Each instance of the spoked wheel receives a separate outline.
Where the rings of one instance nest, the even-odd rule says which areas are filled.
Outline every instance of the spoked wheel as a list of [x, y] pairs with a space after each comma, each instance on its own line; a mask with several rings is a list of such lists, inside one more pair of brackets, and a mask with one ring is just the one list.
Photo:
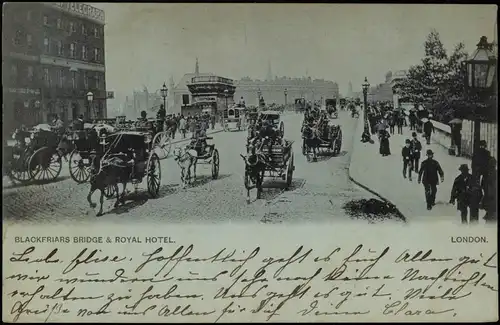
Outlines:
[[59, 175], [61, 171], [62, 167], [62, 159], [60, 153], [54, 150], [47, 147], [42, 147], [36, 151], [30, 158], [28, 163], [30, 174], [33, 180], [38, 181], [51, 181], [56, 179]]
[[213, 179], [217, 179], [219, 175], [219, 165], [220, 163], [218, 150], [216, 149], [214, 149], [212, 155], [212, 177]]
[[83, 158], [80, 152], [76, 149], [71, 152], [69, 159], [69, 167], [70, 175], [74, 181], [80, 184], [84, 183], [88, 181], [90, 177], [90, 161], [87, 156], [87, 158]]
[[9, 164], [7, 172], [9, 177], [12, 181], [20, 182], [18, 183], [24, 184], [28, 182], [32, 179], [31, 174], [29, 170], [29, 153], [25, 151], [25, 152], [19, 154], [13, 153], [11, 160]]
[[147, 182], [148, 193], [154, 198], [158, 197], [160, 188], [161, 178], [161, 174], [160, 161], [157, 155], [154, 152], [148, 159], [146, 172]]
[[250, 190], [254, 188], [254, 186], [249, 173], [248, 171], [245, 171], [244, 178], [244, 183], [245, 189]]
[[302, 154], [305, 156], [307, 156], [307, 151], [308, 149], [306, 144], [306, 140], [304, 139], [303, 138], [302, 150]]
[[340, 129], [339, 132], [337, 136], [337, 138], [335, 142], [335, 154], [337, 154], [337, 155], [341, 152], [342, 142], [342, 132]]
[[293, 172], [295, 168], [294, 163], [294, 159], [293, 152], [291, 152], [290, 155], [289, 161], [287, 165], [286, 176], [286, 183], [285, 190], [289, 190], [289, 189], [291, 185], [293, 176]]
[[115, 186], [113, 185], [109, 185], [105, 187], [104, 192], [104, 196], [108, 199], [110, 199], [114, 197], [115, 193]]
[[153, 151], [157, 154], [158, 158], [164, 159], [167, 158], [170, 153], [172, 144], [170, 136], [165, 132], [160, 132], [155, 135], [155, 136], [152, 143], [153, 149]]

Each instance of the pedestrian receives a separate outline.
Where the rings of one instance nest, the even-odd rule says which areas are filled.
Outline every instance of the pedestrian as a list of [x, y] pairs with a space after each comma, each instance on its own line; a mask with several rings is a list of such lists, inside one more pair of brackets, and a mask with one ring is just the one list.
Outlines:
[[441, 183], [444, 182], [444, 173], [438, 161], [433, 159], [434, 155], [433, 151], [429, 149], [426, 153], [427, 159], [422, 162], [419, 170], [418, 177], [418, 184], [422, 183], [424, 187], [427, 207], [430, 211], [435, 204], [435, 202], [437, 191], [437, 186], [439, 182], [439, 176], [441, 179]]
[[[474, 184], [473, 183], [472, 175], [469, 173], [469, 169], [467, 164], [462, 164], [459, 168], [460, 174], [455, 178], [451, 192], [450, 199], [450, 204], [455, 204], [455, 201], [457, 201], [457, 210], [460, 211], [461, 219], [462, 224], [468, 224], [468, 209], [471, 203], [471, 192]], [[471, 217], [471, 222], [475, 221]]]
[[396, 118], [395, 114], [391, 114], [389, 117], [389, 124], [390, 132], [393, 136], [395, 132]]
[[183, 138], [186, 138], [186, 124], [187, 124], [186, 120], [182, 114], [179, 121], [179, 129], [181, 134]]
[[405, 123], [406, 119], [404, 114], [405, 113], [401, 112], [398, 115], [397, 121], [398, 133], [398, 134], [402, 135], [403, 133], [403, 127]]
[[405, 141], [405, 145], [402, 149], [403, 167], [403, 176], [406, 180], [406, 175], [408, 169], [409, 172], [409, 176], [408, 174], [409, 181], [412, 181], [412, 153], [411, 140], [407, 139]]
[[493, 222], [497, 222], [497, 165], [495, 157], [490, 157], [488, 166], [488, 170], [487, 177], [483, 177], [481, 184], [481, 187], [483, 191], [483, 196], [481, 204], [481, 208], [485, 210], [486, 212], [483, 218], [487, 223]]
[[422, 144], [421, 143], [418, 139], [417, 133], [416, 132], [412, 132], [412, 138], [411, 142], [412, 150], [412, 164], [414, 172], [418, 174], [419, 170], [418, 171], [419, 161], [421, 157]]
[[216, 120], [216, 116], [213, 112], [210, 116], [211, 128], [213, 131], [215, 128]]
[[451, 127], [451, 133], [452, 143], [454, 147], [456, 150], [455, 154], [458, 158], [461, 154], [461, 135], [462, 125], [460, 124], [452, 124]]
[[473, 171], [478, 171], [478, 176], [480, 179], [482, 175], [483, 176], [487, 175], [488, 168], [488, 164], [490, 160], [491, 155], [489, 151], [488, 149], [487, 151], [487, 143], [485, 140], [481, 140], [479, 144], [479, 149], [478, 151], [473, 153], [471, 166]]
[[423, 125], [423, 130], [424, 136], [426, 140], [427, 145], [430, 145], [430, 141], [432, 132], [434, 132], [434, 127], [432, 122], [428, 119], [427, 119], [425, 123]]
[[390, 136], [388, 131], [384, 130], [383, 129], [380, 133], [380, 145], [379, 150], [380, 154], [384, 157], [389, 155], [391, 154], [390, 149], [390, 145], [389, 140]]
[[73, 125], [73, 130], [78, 131], [83, 131], [84, 129], [84, 123], [83, 114], [81, 114], [74, 120]]

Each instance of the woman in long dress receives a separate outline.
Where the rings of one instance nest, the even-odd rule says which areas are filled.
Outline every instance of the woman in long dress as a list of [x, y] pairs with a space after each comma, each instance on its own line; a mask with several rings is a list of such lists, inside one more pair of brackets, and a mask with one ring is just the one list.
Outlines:
[[381, 130], [380, 146], [379, 151], [382, 156], [387, 156], [391, 154], [390, 149], [389, 137], [390, 137], [389, 133], [385, 130], [383, 130], [382, 132]]

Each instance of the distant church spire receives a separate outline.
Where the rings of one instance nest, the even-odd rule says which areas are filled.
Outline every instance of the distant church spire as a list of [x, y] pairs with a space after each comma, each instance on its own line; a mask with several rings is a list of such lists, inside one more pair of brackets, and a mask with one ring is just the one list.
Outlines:
[[173, 76], [170, 76], [169, 83], [169, 88], [172, 90], [175, 86], [175, 84]]
[[268, 68], [267, 75], [266, 79], [269, 81], [271, 81], [273, 78], [271, 67], [271, 63], [269, 59], [268, 61]]
[[200, 75], [199, 74], [199, 65], [198, 58], [196, 58], [195, 73], [196, 76]]

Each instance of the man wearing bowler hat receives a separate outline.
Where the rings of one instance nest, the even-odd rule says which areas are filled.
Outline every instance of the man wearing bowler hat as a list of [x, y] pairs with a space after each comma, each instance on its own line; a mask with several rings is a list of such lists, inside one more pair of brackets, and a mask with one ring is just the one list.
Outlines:
[[439, 175], [442, 183], [444, 180], [444, 173], [438, 161], [433, 159], [433, 151], [429, 149], [426, 153], [427, 159], [422, 162], [419, 170], [418, 177], [418, 184], [422, 183], [424, 185], [426, 201], [427, 205], [427, 210], [431, 210], [435, 203], [436, 196], [437, 192], [437, 186], [439, 182]]
[[[474, 185], [473, 181], [472, 176], [469, 172], [468, 164], [462, 164], [459, 168], [460, 174], [455, 178], [451, 192], [450, 199], [450, 204], [455, 204], [455, 199], [457, 202], [457, 208], [460, 212], [462, 224], [468, 224], [468, 209], [471, 203], [472, 190]], [[471, 217], [471, 222], [473, 221]]]

